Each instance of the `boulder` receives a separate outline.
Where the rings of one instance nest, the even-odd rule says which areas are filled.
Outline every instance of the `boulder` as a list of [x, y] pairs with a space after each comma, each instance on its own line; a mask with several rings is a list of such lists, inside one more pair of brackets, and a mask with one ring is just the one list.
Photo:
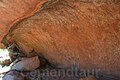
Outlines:
[[16, 63], [12, 66], [11, 65], [11, 70], [24, 71], [31, 71], [37, 69], [40, 65], [40, 61], [38, 56], [34, 56], [36, 57], [29, 58], [25, 58], [22, 60]]
[[25, 77], [26, 76], [22, 73], [15, 71], [11, 71], [7, 73], [2, 79], [3, 80], [26, 80]]
[[42, 10], [38, 12], [32, 16], [21, 20], [14, 24], [6, 35], [3, 39], [3, 43], [7, 46], [9, 46], [13, 44], [14, 43], [16, 45], [20, 52], [25, 53], [28, 57], [32, 57], [37, 55], [42, 57], [49, 61], [52, 65], [58, 68], [66, 68], [71, 67], [74, 65], [78, 66], [80, 68], [87, 70], [96, 70], [100, 69], [100, 72], [103, 72], [107, 74], [111, 74], [120, 76], [120, 72], [119, 74], [120, 68], [120, 1], [118, 0], [86, 0], [51, 0], [51, 2], [47, 3], [42, 6]]

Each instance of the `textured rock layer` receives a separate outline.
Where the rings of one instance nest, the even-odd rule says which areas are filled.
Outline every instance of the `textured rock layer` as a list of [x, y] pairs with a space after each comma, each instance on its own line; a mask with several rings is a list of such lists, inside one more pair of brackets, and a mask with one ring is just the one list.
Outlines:
[[[29, 16], [36, 12], [42, 3], [43, 3], [47, 0], [0, 0], [0, 42], [2, 38], [7, 32], [14, 23], [23, 18], [27, 16]], [[0, 47], [4, 47], [1, 43], [0, 46]]]
[[93, 0], [87, 1], [89, 0], [53, 0], [52, 2], [47, 4], [47, 2], [42, 8], [42, 10], [30, 17], [22, 20], [16, 23], [10, 30], [8, 34], [4, 37], [3, 41], [6, 46], [10, 46], [11, 44], [15, 43], [21, 52], [23, 52], [28, 56], [33, 56], [37, 55], [41, 56], [45, 58], [53, 65], [60, 68], [71, 67], [72, 65], [76, 65], [80, 68], [87, 69], [99, 69], [104, 72], [114, 74], [119, 74], [120, 68], [120, 4], [119, 0], [115, 0], [117, 1], [115, 2], [112, 0], [96, 0], [99, 2], [97, 2]]

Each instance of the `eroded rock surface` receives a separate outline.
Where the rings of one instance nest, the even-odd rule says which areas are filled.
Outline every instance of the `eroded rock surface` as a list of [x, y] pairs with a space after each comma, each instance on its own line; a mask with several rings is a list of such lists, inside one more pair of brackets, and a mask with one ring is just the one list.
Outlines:
[[[42, 4], [47, 0], [21, 0], [23, 1], [19, 0], [13, 0], [15, 1], [11, 0], [1, 0], [0, 3], [0, 42], [2, 38], [7, 32], [8, 30], [9, 32], [10, 27], [16, 22], [21, 19], [27, 17], [25, 16], [29, 16], [31, 15], [37, 11], [40, 6], [41, 8], [41, 4]], [[1, 44], [0, 43], [0, 48], [4, 48], [5, 47]]]
[[[50, 4], [44, 5], [43, 9], [37, 13], [30, 17], [22, 20], [18, 22], [13, 26], [12, 27], [6, 36], [4, 37], [3, 42], [6, 46], [10, 46], [11, 44], [15, 43], [19, 50], [24, 53], [28, 56], [33, 56], [37, 55], [43, 57], [49, 61], [52, 65], [58, 68], [62, 68], [71, 67], [72, 65], [76, 65], [83, 69], [100, 69], [102, 73], [103, 72], [107, 74], [111, 74], [115, 75], [120, 76], [120, 23], [120, 4], [119, 0], [115, 0], [118, 2], [114, 2], [113, 0], [97, 0], [98, 2], [91, 0], [89, 3], [88, 0], [57, 0], [53, 0]], [[35, 54], [32, 53], [37, 53]]]

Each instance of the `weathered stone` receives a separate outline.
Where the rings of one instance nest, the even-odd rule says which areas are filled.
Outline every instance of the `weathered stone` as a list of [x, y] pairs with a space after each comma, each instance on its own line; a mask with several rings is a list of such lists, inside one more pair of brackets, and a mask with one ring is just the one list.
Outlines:
[[58, 68], [66, 68], [76, 65], [80, 68], [87, 70], [93, 70], [100, 69], [100, 72], [109, 73], [114, 75], [118, 75], [120, 76], [119, 72], [120, 70], [120, 4], [119, 0], [115, 0], [117, 1], [117, 3], [112, 0], [98, 0], [101, 2], [97, 2], [94, 0], [91, 1], [93, 2], [87, 2], [88, 0], [85, 1], [81, 0], [53, 0], [49, 3], [43, 6], [41, 11], [30, 17], [22, 20], [13, 25], [8, 34], [4, 37], [3, 42], [6, 46], [10, 46], [11, 44], [15, 43], [19, 50], [24, 53], [28, 56], [33, 56], [37, 55], [43, 57], [49, 61], [52, 65]]
[[19, 72], [15, 71], [11, 71], [7, 73], [2, 79], [3, 80], [25, 80], [25, 75]]
[[28, 58], [26, 58], [14, 64], [11, 68], [11, 70], [25, 71], [29, 71], [34, 70], [40, 66], [40, 61], [37, 55], [36, 57]]
[[[0, 1], [0, 41], [1, 43], [1, 41], [3, 37], [14, 23], [21, 19], [34, 14], [37, 10], [38, 11], [41, 6], [45, 1], [46, 3], [46, 0], [21, 0], [23, 1], [19, 0], [13, 0], [15, 1], [11, 0], [4, 0]], [[0, 43], [0, 48], [4, 48], [4, 46]]]

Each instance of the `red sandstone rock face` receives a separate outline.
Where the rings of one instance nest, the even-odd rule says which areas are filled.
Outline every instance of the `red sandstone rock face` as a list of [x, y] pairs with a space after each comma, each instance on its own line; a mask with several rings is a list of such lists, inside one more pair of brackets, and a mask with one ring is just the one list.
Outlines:
[[[14, 43], [15, 43], [21, 52], [23, 52], [29, 56], [33, 56], [38, 55], [43, 57], [47, 59], [49, 62], [57, 67], [70, 67], [73, 65], [77, 65], [81, 68], [88, 69], [101, 69], [101, 71], [103, 71], [107, 73], [115, 74], [119, 74], [118, 71], [120, 71], [120, 3], [109, 3], [109, 1], [97, 3], [92, 2], [85, 2], [81, 0], [74, 0], [77, 1], [71, 0], [57, 0], [60, 2], [55, 2], [44, 7], [43, 10], [33, 16], [20, 21], [15, 24], [11, 29], [8, 34], [4, 39], [4, 43], [8, 46]], [[34, 55], [33, 52], [37, 52]]]
[[[29, 15], [29, 16], [36, 12], [38, 9], [38, 7], [41, 7], [39, 6], [47, 0], [0, 0], [0, 42], [5, 33], [8, 33], [6, 32], [10, 29], [11, 25], [21, 18], [23, 18]], [[2, 44], [0, 44], [0, 45], [2, 48]]]

